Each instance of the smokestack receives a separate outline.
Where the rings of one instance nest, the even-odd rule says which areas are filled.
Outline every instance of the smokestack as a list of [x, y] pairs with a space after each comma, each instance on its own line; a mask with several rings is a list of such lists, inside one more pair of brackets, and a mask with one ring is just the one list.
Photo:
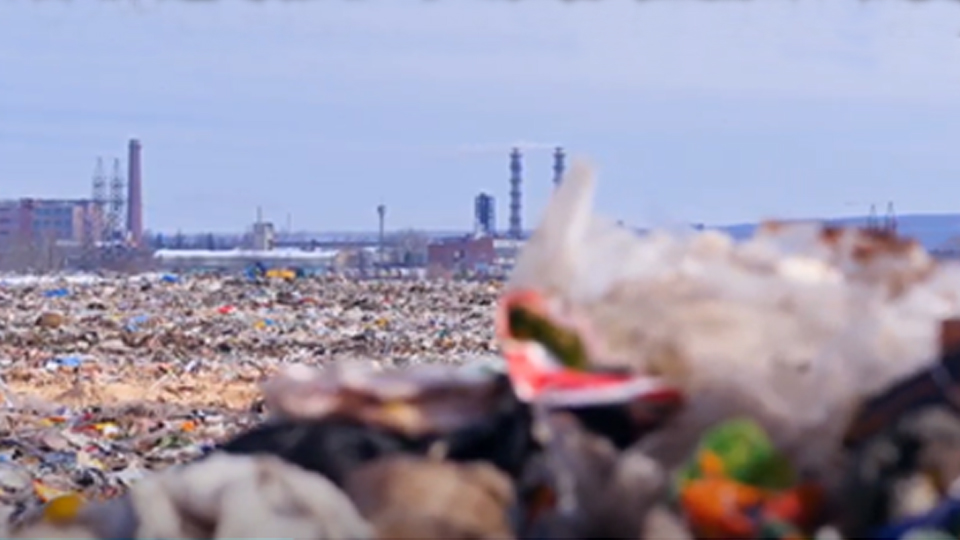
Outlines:
[[556, 147], [554, 154], [554, 167], [553, 165], [554, 176], [553, 181], [555, 186], [557, 186], [561, 183], [565, 168], [565, 153], [561, 147]]
[[522, 155], [518, 148], [514, 147], [510, 154], [510, 182], [509, 225], [509, 236], [515, 239], [520, 239], [522, 236], [522, 202], [521, 198], [522, 170]]
[[128, 213], [127, 220], [127, 227], [132, 245], [136, 247], [141, 246], [143, 233], [142, 179], [141, 174], [141, 142], [137, 139], [130, 139], [128, 153], [128, 181], [127, 192], [128, 200], [127, 209]]

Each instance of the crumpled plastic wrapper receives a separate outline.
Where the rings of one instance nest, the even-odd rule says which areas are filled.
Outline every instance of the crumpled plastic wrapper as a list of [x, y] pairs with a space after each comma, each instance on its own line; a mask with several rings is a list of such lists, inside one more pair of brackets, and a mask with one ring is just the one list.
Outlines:
[[576, 162], [553, 198], [537, 230], [522, 251], [505, 291], [511, 293], [534, 291], [547, 299], [554, 322], [574, 330], [586, 344], [593, 367], [622, 367], [667, 378], [687, 394], [689, 405], [670, 426], [650, 438], [643, 448], [670, 467], [689, 453], [702, 429], [720, 420], [747, 414], [756, 418], [803, 470], [823, 473], [833, 463], [841, 434], [859, 400], [931, 364], [939, 352], [941, 322], [960, 313], [960, 270], [956, 265], [936, 263], [920, 246], [879, 231], [835, 229], [819, 224], [766, 224], [752, 239], [738, 244], [723, 233], [712, 231], [681, 233], [655, 232], [641, 236], [591, 212], [595, 176], [588, 163]]
[[270, 456], [232, 456], [216, 454], [193, 464], [169, 470], [138, 483], [123, 497], [105, 503], [93, 504], [81, 510], [76, 517], [62, 524], [40, 523], [13, 532], [12, 538], [264, 538], [366, 539], [373, 537], [372, 529], [360, 515], [349, 499], [326, 479]]

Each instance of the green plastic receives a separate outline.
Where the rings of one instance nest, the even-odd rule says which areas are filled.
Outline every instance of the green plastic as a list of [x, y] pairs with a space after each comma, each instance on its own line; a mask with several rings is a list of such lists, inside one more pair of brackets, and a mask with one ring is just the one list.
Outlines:
[[522, 307], [512, 307], [509, 312], [509, 327], [514, 338], [536, 341], [542, 345], [560, 362], [568, 368], [583, 370], [588, 369], [588, 360], [585, 346], [576, 333], [558, 327], [545, 318], [538, 315]]
[[705, 450], [718, 455], [725, 466], [726, 476], [743, 484], [768, 490], [782, 490], [792, 488], [797, 482], [796, 473], [787, 459], [777, 451], [763, 429], [754, 421], [747, 419], [734, 419], [718, 425], [706, 432], [702, 438], [696, 455], [681, 473], [681, 480], [695, 479], [702, 476], [698, 458]]

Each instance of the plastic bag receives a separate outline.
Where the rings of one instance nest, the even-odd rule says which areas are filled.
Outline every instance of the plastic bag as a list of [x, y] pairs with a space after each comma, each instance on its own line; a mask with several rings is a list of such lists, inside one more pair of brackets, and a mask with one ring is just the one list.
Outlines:
[[939, 352], [940, 321], [959, 313], [960, 273], [955, 265], [938, 265], [917, 245], [880, 232], [830, 228], [819, 224], [768, 224], [747, 242], [737, 243], [718, 231], [640, 234], [591, 213], [594, 176], [589, 164], [575, 163], [549, 205], [541, 223], [523, 249], [506, 289], [508, 298], [523, 294], [541, 295], [549, 319], [579, 335], [593, 368], [622, 368], [667, 379], [686, 393], [688, 409], [644, 447], [659, 459], [673, 466], [691, 451], [703, 429], [720, 421], [745, 414], [756, 418], [778, 446], [789, 452], [802, 470], [821, 469], [834, 458], [841, 434], [859, 399], [927, 366]]

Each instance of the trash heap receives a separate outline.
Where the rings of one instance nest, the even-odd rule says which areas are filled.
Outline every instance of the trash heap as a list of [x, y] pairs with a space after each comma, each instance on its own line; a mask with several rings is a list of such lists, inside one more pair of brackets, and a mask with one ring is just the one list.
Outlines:
[[[960, 526], [960, 266], [936, 262], [916, 244], [885, 233], [799, 224], [769, 224], [743, 244], [714, 232], [637, 235], [591, 213], [593, 173], [583, 162], [572, 165], [496, 303], [493, 327], [503, 364], [426, 364], [386, 370], [355, 362], [328, 366], [286, 365], [259, 386], [264, 412], [221, 419], [238, 427], [195, 456], [172, 458], [180, 464], [123, 484], [122, 493], [101, 499], [61, 492], [44, 505], [12, 514], [10, 536], [21, 538], [483, 538], [578, 539], [606, 538], [911, 539], [958, 538]], [[174, 410], [140, 414], [171, 432], [202, 427], [204, 421]]]
[[262, 421], [263, 411], [258, 383], [292, 362], [318, 366], [356, 364], [378, 369], [421, 364], [458, 363], [496, 357], [491, 313], [501, 285], [492, 283], [392, 282], [351, 281], [320, 277], [285, 279], [158, 275], [127, 277], [0, 277], [0, 392], [4, 407], [0, 420], [0, 504], [16, 517], [36, 511], [37, 507], [65, 493], [78, 493], [90, 501], [113, 497], [149, 472], [198, 458], [217, 443]]
[[320, 278], [284, 279], [232, 279], [214, 276], [180, 277], [162, 275], [80, 282], [28, 282], [0, 279], [0, 363], [3, 379], [9, 390], [28, 393], [59, 403], [106, 403], [136, 399], [218, 407], [244, 407], [258, 394], [254, 383], [286, 363], [326, 364], [357, 360], [383, 367], [442, 362], [462, 362], [478, 356], [493, 356], [496, 346], [489, 317], [500, 287], [494, 283], [392, 282], [362, 282]]

